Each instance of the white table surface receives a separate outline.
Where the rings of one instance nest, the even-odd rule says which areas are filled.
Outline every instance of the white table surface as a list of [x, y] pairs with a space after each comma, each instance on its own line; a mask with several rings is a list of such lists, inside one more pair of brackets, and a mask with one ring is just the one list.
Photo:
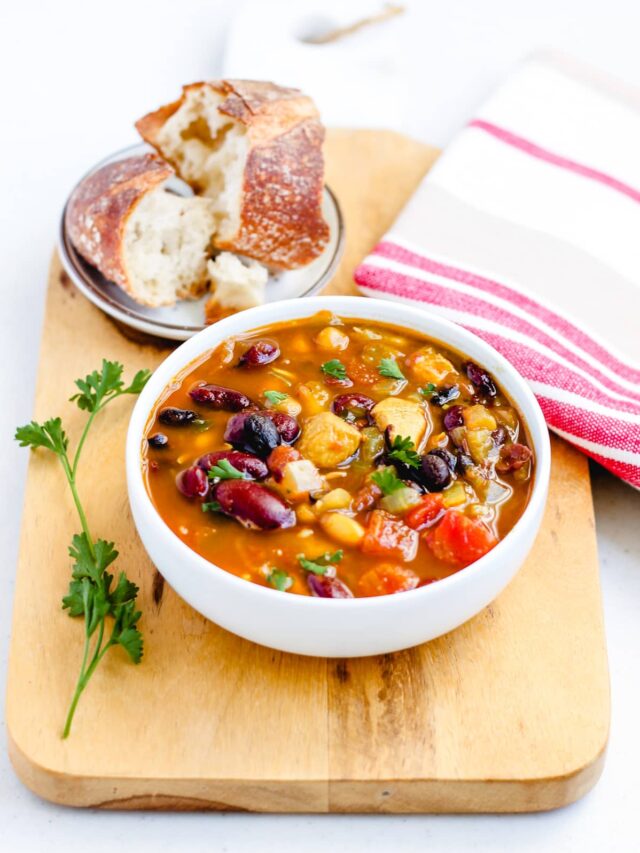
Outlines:
[[[106, 153], [136, 140], [131, 120], [175, 95], [179, 83], [218, 75], [223, 69], [243, 73], [242, 50], [247, 50], [245, 76], [264, 70], [284, 83], [312, 85], [318, 58], [259, 47], [250, 30], [234, 31], [224, 65], [226, 26], [239, 3], [211, 0], [27, 3], [7, 0], [0, 9], [0, 79], [3, 85], [0, 172], [5, 193], [0, 231], [1, 297], [0, 361], [2, 365], [1, 454], [0, 572], [4, 583], [0, 611], [3, 669], [10, 630], [10, 613], [27, 454], [10, 441], [14, 426], [30, 419], [47, 269], [62, 199], [75, 178]], [[594, 491], [612, 686], [612, 728], [606, 768], [597, 788], [576, 805], [549, 814], [518, 816], [276, 816], [236, 814], [103, 813], [65, 809], [42, 802], [16, 780], [3, 749], [0, 758], [0, 846], [7, 851], [190, 851], [443, 850], [629, 851], [638, 848], [637, 824], [640, 699], [640, 495], [595, 468]], [[561, 48], [640, 87], [640, 7], [635, 1], [539, 0], [533, 5], [505, 0], [459, 0], [455, 3], [409, 2], [410, 13], [377, 33], [360, 34], [331, 62], [324, 62], [317, 93], [331, 119], [341, 120], [345, 110], [331, 107], [332, 93], [340, 92], [345, 67], [362, 60], [384, 91], [384, 78], [407, 73], [408, 98], [386, 111], [384, 97], [349, 106], [354, 123], [388, 124], [442, 146], [515, 60], [542, 46]], [[308, 5], [343, 20], [363, 4], [327, 1]], [[287, 4], [276, 3], [269, 18], [277, 24], [288, 19]], [[315, 12], [299, 25], [306, 30], [319, 18]], [[361, 67], [353, 76], [360, 88], [365, 83]]]

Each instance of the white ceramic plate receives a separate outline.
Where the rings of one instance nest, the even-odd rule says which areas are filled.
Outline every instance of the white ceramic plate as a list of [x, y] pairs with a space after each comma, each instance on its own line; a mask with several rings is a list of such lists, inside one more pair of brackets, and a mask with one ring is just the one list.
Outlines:
[[[171, 307], [153, 308], [139, 305], [115, 284], [102, 276], [100, 272], [85, 261], [76, 251], [68, 237], [65, 226], [66, 203], [61, 218], [59, 238], [59, 251], [63, 266], [76, 287], [94, 304], [116, 320], [138, 331], [166, 339], [185, 340], [204, 328], [204, 307], [207, 295], [196, 301], [184, 300]], [[267, 287], [267, 302], [274, 302], [313, 294], [322, 288], [334, 273], [344, 248], [344, 229], [342, 215], [336, 199], [329, 187], [324, 187], [323, 214], [330, 228], [330, 237], [324, 252], [311, 263], [303, 268], [271, 275]], [[81, 181], [107, 164], [151, 151], [147, 144], [138, 144], [119, 151], [96, 164]], [[192, 195], [190, 188], [177, 177], [169, 181], [169, 189], [183, 196]]]

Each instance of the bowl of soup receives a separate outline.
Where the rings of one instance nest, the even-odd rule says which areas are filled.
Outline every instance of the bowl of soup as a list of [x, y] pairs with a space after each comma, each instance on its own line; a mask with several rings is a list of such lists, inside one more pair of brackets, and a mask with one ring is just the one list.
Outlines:
[[247, 639], [279, 650], [310, 655], [344, 657], [387, 653], [423, 643], [459, 626], [491, 602], [519, 570], [536, 536], [545, 506], [550, 464], [549, 435], [540, 408], [525, 382], [508, 362], [476, 336], [436, 315], [402, 304], [364, 298], [328, 296], [261, 306], [222, 320], [178, 347], [157, 369], [137, 401], [129, 427], [126, 458], [130, 506], [139, 535], [154, 564], [179, 595], [213, 622]]

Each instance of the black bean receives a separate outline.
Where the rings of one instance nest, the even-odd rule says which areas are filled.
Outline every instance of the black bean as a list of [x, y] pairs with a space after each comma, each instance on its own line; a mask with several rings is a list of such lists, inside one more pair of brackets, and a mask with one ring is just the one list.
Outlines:
[[281, 436], [271, 416], [266, 412], [245, 412], [234, 415], [228, 422], [223, 439], [231, 444], [237, 449], [265, 458], [281, 443]]
[[161, 433], [156, 433], [148, 438], [148, 444], [152, 447], [158, 449], [162, 449], [168, 447], [169, 442], [168, 438], [165, 434]]
[[467, 376], [480, 393], [487, 397], [496, 397], [497, 393], [497, 388], [493, 380], [487, 371], [470, 361], [463, 365]]
[[438, 406], [442, 406], [456, 399], [460, 396], [460, 388], [456, 385], [452, 385], [443, 388], [439, 391], [434, 392], [429, 399], [430, 402]]
[[450, 484], [452, 479], [452, 474], [448, 464], [441, 456], [431, 452], [423, 456], [421, 466], [422, 481], [426, 487], [431, 492], [440, 492]]
[[435, 448], [429, 452], [430, 455], [437, 456], [444, 460], [452, 474], [456, 469], [457, 460], [455, 455], [448, 450], [444, 448]]
[[161, 410], [158, 416], [158, 420], [165, 425], [176, 426], [186, 426], [199, 418], [197, 412], [191, 410], [172, 407], [166, 407]]

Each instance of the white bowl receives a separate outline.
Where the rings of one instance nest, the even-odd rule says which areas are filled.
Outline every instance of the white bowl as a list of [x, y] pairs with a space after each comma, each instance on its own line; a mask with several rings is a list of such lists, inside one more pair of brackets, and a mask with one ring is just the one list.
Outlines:
[[[307, 655], [334, 657], [352, 657], [394, 652], [431, 640], [461, 625], [487, 606], [516, 574], [527, 555], [538, 532], [546, 501], [550, 468], [550, 446], [547, 428], [537, 401], [523, 379], [503, 357], [476, 336], [442, 318], [410, 305], [357, 297], [324, 296], [311, 299], [288, 300], [251, 309], [222, 320], [183, 343], [158, 367], [137, 401], [131, 417], [127, 438], [126, 461], [129, 498], [134, 521], [150, 558], [175, 591], [204, 616], [237, 635], [275, 649]], [[154, 507], [146, 491], [141, 468], [142, 441], [149, 414], [163, 390], [184, 367], [227, 337], [278, 321], [306, 318], [325, 308], [343, 317], [388, 323], [423, 333], [466, 355], [490, 371], [524, 416], [535, 453], [534, 483], [528, 506], [513, 528], [497, 546], [474, 564], [436, 583], [405, 593], [377, 597], [337, 600], [286, 594], [244, 580], [210, 563], [186, 545], [167, 526]]]

